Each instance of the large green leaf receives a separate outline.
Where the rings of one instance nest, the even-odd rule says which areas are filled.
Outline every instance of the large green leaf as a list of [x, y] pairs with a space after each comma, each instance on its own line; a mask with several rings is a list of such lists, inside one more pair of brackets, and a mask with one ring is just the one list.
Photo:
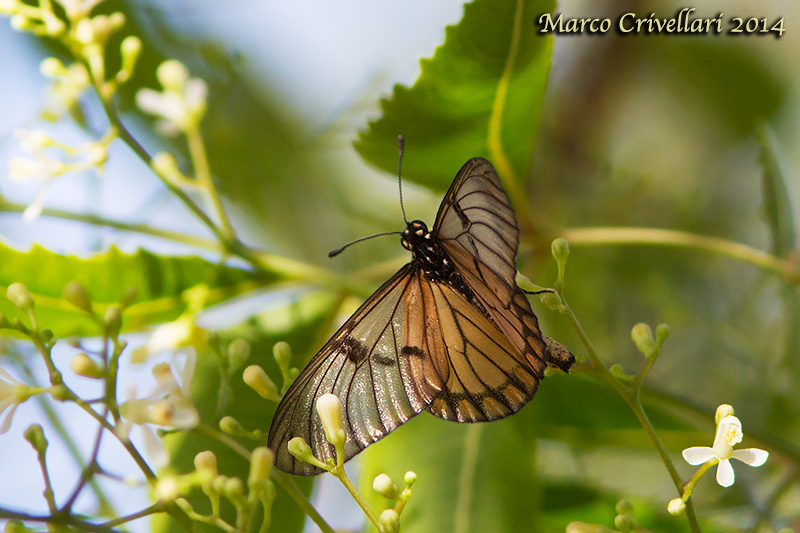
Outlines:
[[[198, 257], [168, 257], [141, 250], [129, 255], [115, 248], [84, 258], [72, 255], [60, 255], [35, 245], [29, 251], [18, 251], [0, 242], [0, 285], [3, 291], [12, 283], [21, 282], [27, 287], [35, 300], [38, 320], [42, 326], [52, 329], [57, 337], [89, 335], [98, 335], [97, 327], [85, 314], [63, 299], [63, 288], [71, 281], [81, 282], [100, 311], [107, 305], [118, 303], [129, 288], [136, 289], [137, 297], [134, 304], [126, 311], [124, 325], [129, 330], [139, 329], [147, 325], [174, 319], [184, 310], [186, 303], [182, 298], [183, 291], [199, 284], [206, 284], [209, 289], [206, 304], [211, 305], [243, 292], [275, 280], [276, 276], [213, 263]], [[0, 311], [8, 316], [16, 316], [17, 311], [7, 299], [0, 297]]]
[[[552, 37], [537, 33], [533, 18], [554, 9], [555, 2], [551, 0], [477, 0], [466, 6], [460, 24], [446, 28], [446, 40], [430, 60], [423, 60], [421, 76], [410, 89], [400, 85], [395, 86], [393, 95], [382, 103], [383, 117], [370, 124], [368, 131], [360, 135], [354, 146], [365, 159], [384, 169], [394, 172], [396, 168], [396, 140], [399, 133], [405, 137], [407, 149], [403, 162], [404, 174], [411, 180], [440, 189], [447, 188], [459, 167], [471, 157], [486, 156], [500, 167], [497, 149], [490, 149], [490, 123], [494, 113], [499, 122], [499, 146], [518, 179], [528, 175], [541, 105], [549, 73], [552, 44]], [[507, 92], [502, 89], [507, 82]], [[504, 180], [512, 177], [503, 175]]]

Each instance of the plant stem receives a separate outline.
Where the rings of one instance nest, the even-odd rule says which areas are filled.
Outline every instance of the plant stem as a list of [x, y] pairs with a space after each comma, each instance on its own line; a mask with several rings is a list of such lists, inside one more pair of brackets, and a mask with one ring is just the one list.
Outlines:
[[194, 167], [196, 179], [205, 190], [211, 199], [222, 227], [222, 231], [227, 239], [235, 239], [235, 233], [231, 225], [223, 204], [213, 181], [203, 140], [199, 127], [192, 127], [186, 131], [186, 136], [190, 154]]
[[277, 482], [283, 487], [296, 503], [312, 520], [320, 529], [324, 533], [336, 533], [334, 529], [325, 521], [288, 475], [279, 471], [277, 472], [273, 471], [273, 475]]
[[680, 231], [654, 228], [628, 227], [599, 227], [597, 228], [575, 228], [564, 230], [561, 235], [567, 239], [571, 246], [636, 245], [676, 247], [697, 249], [715, 253], [752, 264], [780, 275], [788, 282], [796, 285], [800, 283], [800, 273], [795, 263], [749, 246], [737, 242], [719, 238]]
[[379, 532], [383, 531], [378, 517], [363, 497], [354, 486], [347, 475], [342, 465], [337, 465], [330, 470], [330, 473], [339, 479], [351, 496], [361, 508], [364, 513], [375, 526]]

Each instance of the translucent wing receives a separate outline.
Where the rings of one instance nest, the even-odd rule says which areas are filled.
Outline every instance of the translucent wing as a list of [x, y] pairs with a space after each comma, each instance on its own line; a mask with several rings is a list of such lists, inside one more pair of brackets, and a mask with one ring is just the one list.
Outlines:
[[[535, 316], [525, 295], [516, 285], [516, 257], [519, 240], [519, 231], [514, 211], [494, 169], [489, 162], [481, 158], [473, 158], [461, 168], [441, 204], [432, 232], [453, 261], [457, 270], [484, 308], [491, 320], [520, 355], [524, 357], [530, 371], [541, 379], [544, 375], [546, 346]], [[445, 413], [433, 413], [446, 419]]]
[[414, 310], [419, 299], [413, 293], [419, 289], [410, 282], [415, 278], [413, 265], [408, 263], [370, 297], [324, 346], [295, 380], [278, 407], [270, 429], [268, 445], [276, 454], [276, 466], [286, 472], [299, 475], [319, 474], [320, 469], [298, 461], [288, 453], [287, 442], [298, 435], [310, 445], [315, 456], [324, 461], [335, 456], [334, 449], [326, 440], [320, 419], [315, 408], [317, 398], [326, 393], [335, 393], [343, 404], [344, 427], [346, 432], [345, 461], [372, 444], [424, 409], [425, 405], [417, 392], [420, 388], [411, 386], [406, 363], [408, 356], [400, 357], [411, 329], [421, 330], [424, 317]]

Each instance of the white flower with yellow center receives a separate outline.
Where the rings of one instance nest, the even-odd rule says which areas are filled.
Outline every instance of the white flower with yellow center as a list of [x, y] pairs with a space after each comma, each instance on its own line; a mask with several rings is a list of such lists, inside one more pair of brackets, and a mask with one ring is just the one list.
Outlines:
[[718, 462], [716, 478], [718, 483], [724, 487], [732, 486], [735, 478], [733, 468], [729, 459], [736, 459], [754, 467], [763, 466], [769, 455], [767, 451], [755, 448], [733, 450], [733, 446], [741, 442], [743, 438], [742, 425], [737, 417], [730, 415], [724, 417], [719, 421], [713, 447], [691, 447], [683, 450], [683, 457], [690, 465], [700, 465], [711, 461]]

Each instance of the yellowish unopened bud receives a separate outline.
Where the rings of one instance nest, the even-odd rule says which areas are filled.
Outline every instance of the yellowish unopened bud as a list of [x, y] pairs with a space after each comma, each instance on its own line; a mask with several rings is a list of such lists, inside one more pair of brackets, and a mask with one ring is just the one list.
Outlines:
[[7, 298], [17, 307], [22, 311], [28, 313], [32, 311], [34, 307], [34, 302], [26, 287], [21, 283], [16, 282], [9, 285], [7, 289]]
[[250, 460], [251, 461], [248, 482], [249, 490], [258, 490], [258, 487], [263, 487], [266, 482], [269, 481], [275, 457], [274, 453], [268, 447], [257, 447], [252, 452]]
[[109, 337], [114, 338], [118, 337], [122, 322], [122, 317], [120, 307], [113, 305], [106, 309], [104, 316], [104, 322], [106, 333]]
[[243, 379], [247, 385], [254, 389], [262, 398], [274, 401], [280, 401], [280, 397], [276, 386], [263, 369], [257, 365], [251, 365], [246, 368], [243, 373]]
[[194, 459], [195, 470], [201, 475], [204, 480], [213, 481], [213, 479], [217, 477], [218, 473], [217, 464], [217, 459], [214, 453], [208, 450], [197, 453]]
[[391, 500], [396, 500], [399, 495], [398, 488], [387, 474], [382, 473], [375, 477], [373, 484], [373, 490], [379, 494]]
[[90, 19], [83, 19], [78, 22], [75, 31], [75, 38], [81, 43], [85, 45], [93, 42], [95, 38], [93, 25]]
[[631, 329], [631, 338], [641, 353], [648, 357], [652, 355], [656, 350], [656, 344], [650, 326], [644, 323], [638, 323]]
[[313, 455], [311, 448], [302, 437], [294, 437], [289, 441], [287, 445], [289, 453], [300, 461], [303, 462], [307, 462]]
[[228, 358], [230, 371], [233, 371], [241, 367], [247, 360], [250, 354], [250, 345], [246, 340], [239, 338], [231, 342], [228, 348]]
[[244, 484], [242, 480], [232, 476], [225, 481], [223, 489], [225, 495], [234, 502], [240, 501], [244, 498], [245, 490]]
[[0, 0], [0, 14], [11, 15], [15, 14], [20, 4], [19, 0]]
[[282, 341], [275, 344], [273, 348], [273, 354], [276, 361], [280, 368], [284, 368], [288, 369], [292, 357], [291, 350], [291, 346], [286, 342]]
[[227, 434], [232, 435], [239, 435], [245, 432], [244, 428], [242, 427], [240, 423], [230, 416], [225, 416], [220, 420], [219, 424], [220, 430]]
[[668, 337], [670, 333], [670, 329], [668, 325], [664, 323], [657, 325], [655, 332], [657, 345], [660, 349], [661, 346]]
[[91, 314], [93, 311], [91, 301], [83, 285], [80, 282], [74, 281], [67, 284], [64, 289], [63, 294], [65, 299], [74, 306], [83, 311]]
[[178, 478], [175, 476], [166, 476], [159, 479], [156, 484], [155, 493], [159, 500], [167, 502], [174, 501], [180, 494], [180, 484]]
[[113, 12], [109, 17], [109, 22], [113, 30], [117, 30], [121, 29], [124, 25], [126, 21], [125, 15], [121, 12]]
[[154, 156], [151, 162], [151, 166], [158, 175], [174, 182], [180, 181], [181, 174], [176, 160], [172, 154], [165, 152], [161, 152]]
[[10, 22], [12, 29], [19, 31], [24, 31], [35, 28], [35, 25], [32, 20], [25, 16], [20, 14], [16, 14], [11, 17]]
[[77, 375], [91, 379], [102, 379], [105, 375], [103, 369], [85, 353], [79, 353], [73, 357], [70, 363], [70, 366], [73, 372]]
[[157, 68], [156, 75], [157, 79], [165, 89], [179, 93], [182, 93], [189, 77], [189, 73], [187, 67], [177, 60], [166, 60]]
[[[346, 436], [343, 426], [342, 409], [341, 402], [336, 394], [329, 393], [325, 393], [316, 401], [316, 409], [320, 417], [327, 440], [338, 450], [344, 447]], [[340, 462], [343, 459], [339, 458]]]
[[416, 473], [412, 471], [408, 471], [407, 473], [406, 471], [404, 478], [404, 482], [407, 488], [410, 488], [416, 483], [417, 477]]
[[40, 72], [47, 77], [59, 77], [68, 75], [68, 70], [60, 60], [54, 57], [49, 57], [40, 62]]
[[680, 498], [675, 498], [669, 502], [668, 507], [668, 512], [674, 516], [678, 516], [682, 514], [685, 510], [686, 505], [684, 501]]
[[553, 256], [558, 263], [562, 263], [566, 262], [570, 252], [569, 246], [567, 241], [563, 238], [558, 238], [553, 241], [551, 245], [551, 252]]
[[715, 422], [718, 426], [721, 420], [728, 416], [734, 416], [734, 409], [731, 405], [727, 404], [722, 404], [717, 407], [715, 418]]
[[379, 521], [382, 528], [382, 532], [387, 533], [396, 533], [400, 531], [400, 527], [399, 514], [393, 509], [386, 509], [379, 515]]

